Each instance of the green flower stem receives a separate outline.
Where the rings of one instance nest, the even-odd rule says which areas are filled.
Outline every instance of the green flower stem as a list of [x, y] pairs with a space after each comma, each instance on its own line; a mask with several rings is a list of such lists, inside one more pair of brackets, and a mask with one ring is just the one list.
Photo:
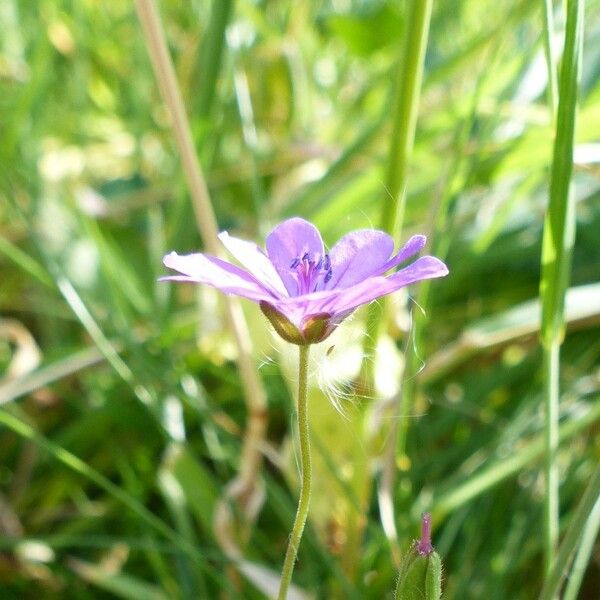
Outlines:
[[299, 374], [297, 407], [300, 448], [301, 470], [301, 486], [298, 507], [285, 557], [278, 596], [278, 600], [285, 600], [291, 580], [299, 546], [308, 514], [311, 488], [311, 477], [312, 473], [308, 419], [307, 412], [307, 377], [310, 345], [299, 346]]

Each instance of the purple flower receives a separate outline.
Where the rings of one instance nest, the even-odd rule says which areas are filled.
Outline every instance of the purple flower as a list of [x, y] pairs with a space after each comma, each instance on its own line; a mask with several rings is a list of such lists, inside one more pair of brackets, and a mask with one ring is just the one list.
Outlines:
[[368, 229], [351, 232], [340, 239], [328, 253], [325, 249], [320, 234], [314, 225], [300, 218], [290, 218], [273, 229], [266, 239], [266, 253], [256, 244], [229, 236], [228, 232], [222, 232], [219, 237], [224, 246], [245, 269], [215, 257], [203, 254], [179, 255], [173, 252], [164, 257], [163, 264], [181, 274], [162, 278], [168, 280], [207, 284], [225, 293], [247, 298], [257, 303], [280, 335], [291, 343], [303, 345], [322, 341], [336, 328], [338, 324], [360, 306], [418, 281], [444, 276], [449, 272], [444, 263], [432, 256], [423, 256], [407, 266], [387, 276], [387, 272], [419, 252], [425, 244], [426, 238], [420, 235], [413, 236], [398, 253], [394, 254], [394, 243], [391, 237], [382, 231]]

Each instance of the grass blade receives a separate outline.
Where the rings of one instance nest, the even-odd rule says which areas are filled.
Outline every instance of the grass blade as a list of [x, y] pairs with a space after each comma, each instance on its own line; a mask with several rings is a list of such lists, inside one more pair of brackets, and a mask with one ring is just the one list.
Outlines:
[[[396, 83], [391, 141], [389, 151], [386, 179], [386, 189], [389, 197], [382, 207], [380, 227], [397, 240], [401, 232], [404, 215], [407, 173], [414, 143], [425, 55], [432, 11], [432, 0], [418, 0], [412, 3], [402, 52], [399, 61], [398, 79]], [[367, 359], [363, 363], [362, 384], [368, 389], [372, 388], [372, 367], [368, 357], [374, 356], [383, 310], [384, 301], [381, 300], [370, 305], [367, 320], [367, 330], [369, 334], [365, 339], [364, 354]]]
[[[508, 459], [497, 460], [481, 471], [467, 478], [464, 483], [447, 492], [434, 495], [433, 508], [436, 518], [449, 514], [504, 480], [515, 475], [525, 467], [542, 457], [544, 453], [544, 438], [540, 435], [523, 445], [520, 450]], [[596, 423], [600, 417], [600, 405], [596, 403], [585, 415], [577, 419], [570, 419], [561, 426], [559, 432], [559, 441], [564, 442], [571, 439], [583, 430]], [[420, 514], [422, 508], [417, 501], [415, 505], [416, 517]]]
[[542, 250], [542, 274], [540, 288], [542, 307], [542, 319], [541, 338], [544, 350], [544, 376], [546, 411], [546, 486], [544, 527], [546, 572], [550, 571], [554, 563], [559, 529], [559, 480], [556, 459], [558, 444], [560, 347], [564, 334], [564, 304], [571, 264], [571, 254], [575, 238], [574, 205], [572, 185], [573, 153], [577, 99], [581, 68], [584, 1], [570, 0], [567, 4], [566, 32], [562, 63], [556, 131], [551, 174], [549, 206], [545, 217]]
[[585, 571], [590, 559], [600, 528], [600, 496], [596, 502], [588, 518], [581, 536], [581, 542], [572, 566], [571, 572], [564, 593], [563, 600], [577, 600], [580, 588]]
[[553, 4], [552, 0], [543, 0], [543, 26], [544, 49], [546, 61], [548, 77], [547, 89], [548, 101], [553, 124], [556, 116], [556, 108], [558, 91], [557, 72], [557, 68], [555, 58], [554, 33], [554, 21]]
[[234, 0], [223, 0], [212, 3], [210, 21], [204, 42], [200, 59], [200, 74], [203, 82], [198, 99], [198, 113], [201, 118], [208, 119], [213, 105], [216, 91], [218, 87], [218, 76], [220, 71], [225, 43], [225, 31], [233, 10]]
[[411, 4], [411, 10], [402, 58], [398, 75], [394, 112], [394, 117], [386, 180], [387, 190], [390, 196], [388, 201], [383, 205], [381, 227], [396, 238], [402, 228], [408, 168], [414, 142], [425, 56], [433, 3], [432, 0], [417, 0]]
[[199, 551], [180, 536], [163, 521], [120, 487], [109, 480], [78, 457], [67, 450], [38, 433], [30, 426], [4, 410], [0, 410], [0, 423], [18, 435], [30, 441], [47, 452], [56, 460], [93, 483], [130, 510], [141, 520], [179, 548], [200, 565], [204, 564], [205, 559]]
[[557, 596], [562, 582], [568, 570], [568, 566], [571, 561], [584, 530], [589, 517], [598, 501], [600, 494], [600, 467], [596, 467], [596, 469], [573, 517], [560, 548], [557, 558], [550, 572], [538, 600], [551, 600]]
[[[389, 150], [386, 180], [386, 189], [389, 197], [382, 207], [380, 227], [399, 242], [405, 212], [406, 184], [410, 158], [412, 154], [419, 108], [425, 56], [432, 12], [433, 0], [417, 0], [411, 3], [403, 49], [399, 63], [398, 78], [396, 85], [391, 141]], [[370, 305], [367, 317], [367, 330], [369, 335], [365, 336], [363, 365], [360, 384], [368, 390], [373, 389], [373, 364], [369, 357], [375, 356], [384, 310], [385, 300], [381, 300]], [[393, 489], [396, 470], [388, 468], [395, 463], [396, 444], [399, 428], [395, 422], [389, 437], [386, 450], [387, 466], [384, 470], [382, 486], [387, 489]], [[382, 521], [388, 537], [394, 546], [394, 553], [397, 554], [395, 547], [397, 535], [390, 503], [381, 500], [386, 496], [380, 494], [380, 508]]]

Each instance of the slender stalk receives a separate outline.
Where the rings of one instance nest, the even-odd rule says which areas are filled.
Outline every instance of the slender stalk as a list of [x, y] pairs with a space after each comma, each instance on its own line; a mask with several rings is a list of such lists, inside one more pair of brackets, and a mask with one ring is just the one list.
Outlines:
[[542, 307], [541, 339], [544, 356], [545, 418], [545, 471], [546, 485], [544, 523], [545, 569], [548, 576], [555, 565], [559, 527], [559, 481], [556, 462], [558, 442], [560, 349], [564, 336], [565, 321], [564, 314], [565, 295], [571, 267], [571, 256], [575, 235], [574, 201], [572, 188], [573, 152], [578, 91], [581, 67], [584, 0], [568, 0], [566, 7], [566, 28], [560, 80], [555, 142], [553, 152], [548, 210], [545, 216], [542, 249], [542, 274], [540, 288]]
[[[413, 148], [419, 107], [425, 55], [430, 25], [433, 0], [415, 0], [411, 2], [406, 34], [398, 63], [398, 72], [395, 92], [392, 131], [386, 175], [386, 190], [389, 196], [382, 208], [380, 227], [395, 239], [399, 240], [404, 219], [407, 175]], [[391, 500], [396, 474], [396, 442], [402, 425], [394, 421], [385, 452], [386, 457], [379, 493], [381, 520], [395, 556], [399, 556], [396, 546], [397, 536]], [[385, 298], [370, 305], [367, 316], [364, 355], [359, 384], [359, 392], [368, 394], [374, 389], [374, 358], [385, 312]], [[402, 390], [396, 402], [396, 407], [402, 404]]]
[[[404, 216], [407, 175], [414, 142], [419, 105], [424, 62], [430, 23], [433, 0], [414, 0], [410, 5], [410, 14], [408, 20], [407, 30], [399, 60], [394, 103], [392, 131], [386, 176], [386, 190], [389, 195], [388, 199], [382, 206], [380, 227], [396, 239], [400, 237]], [[367, 317], [367, 334], [364, 344], [364, 357], [361, 376], [361, 386], [368, 392], [373, 388], [372, 360], [376, 348], [384, 312], [384, 299], [370, 305]]]
[[395, 237], [401, 232], [404, 215], [407, 175], [414, 142], [419, 105], [425, 54], [429, 30], [433, 0], [415, 0], [410, 3], [411, 8], [402, 59], [400, 63], [395, 100], [394, 118], [386, 181], [387, 190], [390, 195], [389, 201], [384, 204], [381, 217], [381, 227]]
[[217, 254], [220, 250], [217, 236], [218, 229], [205, 178], [197, 158], [188, 121], [172, 61], [169, 54], [165, 36], [157, 9], [153, 0], [136, 0], [136, 7], [157, 81], [171, 117], [173, 133], [182, 159], [184, 173], [187, 179], [193, 204], [197, 225], [205, 245], [209, 252]]
[[[221, 248], [218, 239], [218, 228], [205, 178], [196, 154], [189, 124], [159, 15], [153, 0], [136, 0], [136, 6], [148, 50], [160, 89], [171, 116], [173, 133], [178, 147], [189, 188], [198, 229], [207, 250], [212, 254], [221, 255]], [[260, 449], [266, 429], [266, 396], [253, 360], [251, 339], [245, 318], [238, 302], [231, 298], [224, 298], [229, 329], [233, 332], [238, 351], [237, 360], [243, 385], [248, 413], [248, 422], [244, 437], [238, 476], [227, 488], [238, 498], [251, 498], [258, 489], [258, 473], [263, 460]], [[230, 13], [223, 11], [215, 27], [223, 32], [222, 20]]]
[[559, 479], [558, 466], [556, 459], [559, 443], [559, 382], [560, 360], [560, 344], [556, 342], [551, 344], [550, 348], [544, 352], [544, 377], [546, 404], [544, 440], [545, 440], [545, 466], [546, 492], [544, 500], [544, 530], [545, 568], [546, 574], [550, 571], [554, 558], [554, 554], [558, 543], [559, 527], [558, 517], [559, 513]]
[[308, 514], [311, 489], [311, 477], [312, 473], [308, 417], [307, 412], [307, 387], [309, 352], [309, 345], [299, 346], [299, 371], [297, 407], [300, 449], [301, 475], [301, 484], [299, 500], [297, 511], [285, 556], [278, 596], [278, 600], [285, 600], [291, 580], [299, 546]]

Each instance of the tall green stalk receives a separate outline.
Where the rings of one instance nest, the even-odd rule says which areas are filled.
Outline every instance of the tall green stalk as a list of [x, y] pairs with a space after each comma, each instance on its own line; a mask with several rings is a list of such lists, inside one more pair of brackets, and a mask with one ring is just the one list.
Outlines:
[[404, 217], [407, 175], [414, 142], [419, 105], [424, 62], [432, 10], [433, 0], [414, 0], [410, 5], [410, 12], [408, 20], [401, 63], [399, 67], [393, 115], [394, 117], [386, 180], [386, 187], [390, 197], [383, 206], [380, 226], [395, 238], [401, 231]]
[[[414, 0], [410, 5], [410, 11], [402, 52], [400, 56], [394, 103], [392, 131], [386, 176], [386, 191], [389, 197], [382, 207], [380, 227], [399, 241], [404, 218], [407, 175], [414, 142], [419, 106], [425, 54], [430, 24], [433, 0]], [[364, 355], [366, 359], [363, 364], [362, 384], [367, 388], [372, 388], [372, 361], [377, 343], [383, 312], [383, 300], [370, 305], [367, 321], [367, 330], [369, 335], [365, 337]]]
[[545, 573], [550, 572], [555, 562], [559, 528], [559, 482], [557, 461], [558, 437], [560, 350], [564, 335], [564, 302], [571, 266], [571, 255], [575, 234], [574, 203], [572, 186], [573, 150], [578, 87], [580, 76], [584, 6], [583, 0], [568, 0], [567, 5], [566, 31], [559, 89], [559, 98], [550, 186], [549, 206], [545, 217], [542, 250], [542, 272], [540, 288], [542, 307], [541, 338], [544, 356], [545, 418], [546, 459], [545, 464], [546, 488], [544, 519]]
[[285, 556], [278, 596], [278, 600], [285, 600], [291, 580], [299, 546], [304, 529], [308, 513], [310, 500], [312, 471], [310, 445], [309, 426], [307, 410], [308, 398], [308, 377], [309, 345], [299, 346], [299, 371], [297, 404], [301, 470], [301, 484], [299, 500], [297, 511]]

